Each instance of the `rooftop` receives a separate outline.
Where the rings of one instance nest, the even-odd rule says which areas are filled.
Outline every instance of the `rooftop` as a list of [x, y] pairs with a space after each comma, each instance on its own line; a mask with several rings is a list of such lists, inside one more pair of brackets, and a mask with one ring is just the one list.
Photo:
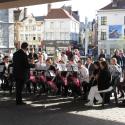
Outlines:
[[[104, 10], [117, 9], [125, 9], [125, 0], [116, 0], [118, 1], [114, 3], [112, 2], [106, 6], [100, 9], [100, 10]], [[114, 4], [114, 5], [113, 6], [113, 4]]]
[[61, 9], [51, 9], [47, 16], [46, 15], [45, 19], [56, 19], [69, 18], [69, 17], [64, 10], [60, 8]]
[[67, 19], [65, 18], [73, 19], [78, 21], [78, 20], [74, 18], [74, 16], [67, 11], [61, 8], [57, 8], [59, 9], [51, 9], [48, 14], [45, 18], [46, 19]]
[[[45, 17], [46, 16], [32, 16], [34, 17], [36, 21], [43, 21]], [[25, 17], [21, 20], [22, 22], [28, 18], [29, 17]]]

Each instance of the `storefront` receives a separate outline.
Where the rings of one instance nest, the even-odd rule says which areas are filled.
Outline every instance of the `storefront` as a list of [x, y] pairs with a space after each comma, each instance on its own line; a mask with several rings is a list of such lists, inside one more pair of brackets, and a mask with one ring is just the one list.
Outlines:
[[50, 40], [51, 41], [44, 41], [45, 45], [45, 49], [48, 55], [49, 53], [50, 55], [54, 54], [57, 49], [61, 51], [65, 50], [70, 46], [72, 46], [72, 41], [67, 41], [69, 40], [65, 41], [67, 40], [52, 40], [54, 41]]

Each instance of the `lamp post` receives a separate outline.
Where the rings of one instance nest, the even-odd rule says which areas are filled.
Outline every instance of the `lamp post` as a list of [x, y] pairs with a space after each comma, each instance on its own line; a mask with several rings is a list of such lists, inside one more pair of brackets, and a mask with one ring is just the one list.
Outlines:
[[89, 54], [88, 53], [88, 25], [87, 27], [88, 23], [88, 19], [89, 18], [85, 17], [85, 55]]

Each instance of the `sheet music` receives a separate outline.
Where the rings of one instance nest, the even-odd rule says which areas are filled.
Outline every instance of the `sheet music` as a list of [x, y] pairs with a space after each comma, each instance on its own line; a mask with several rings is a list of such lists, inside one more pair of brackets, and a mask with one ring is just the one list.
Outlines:
[[78, 71], [78, 65], [76, 64], [72, 64], [72, 67], [73, 71]]
[[54, 72], [51, 70], [49, 70], [50, 76], [55, 77], [56, 76]]
[[36, 63], [35, 68], [37, 70], [47, 70], [46, 64], [44, 64]]
[[78, 65], [76, 64], [70, 64], [68, 65], [67, 66], [67, 71], [74, 71], [78, 72]]
[[57, 64], [57, 69], [60, 71], [67, 71], [66, 65], [64, 64]]

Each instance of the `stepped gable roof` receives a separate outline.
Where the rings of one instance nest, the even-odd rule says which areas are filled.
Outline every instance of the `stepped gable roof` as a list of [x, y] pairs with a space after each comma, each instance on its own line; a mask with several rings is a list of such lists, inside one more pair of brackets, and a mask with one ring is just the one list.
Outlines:
[[[43, 21], [45, 17], [46, 16], [32, 16], [34, 17], [36, 21]], [[29, 17], [25, 17], [20, 21], [22, 22], [28, 18]]]

